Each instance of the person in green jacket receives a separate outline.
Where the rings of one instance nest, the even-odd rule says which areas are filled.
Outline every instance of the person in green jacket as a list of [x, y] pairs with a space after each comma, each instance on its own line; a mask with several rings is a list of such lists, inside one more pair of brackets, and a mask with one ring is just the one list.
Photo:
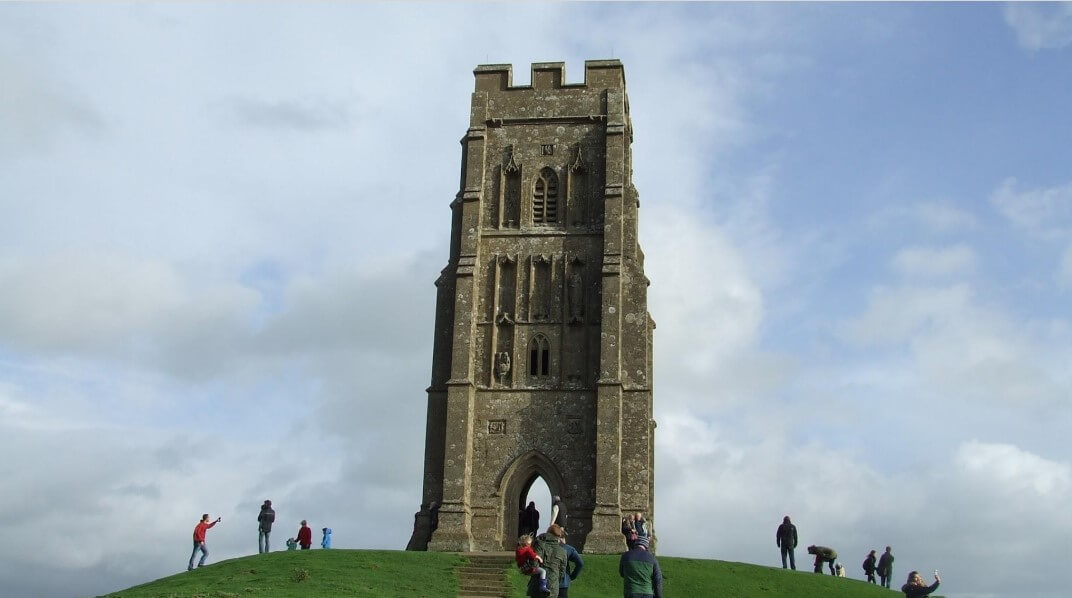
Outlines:
[[822, 574], [822, 566], [825, 561], [828, 564], [831, 575], [835, 575], [835, 562], [838, 556], [837, 551], [829, 547], [810, 545], [807, 549], [808, 554], [815, 555], [814, 572]]
[[567, 554], [560, 541], [565, 538], [565, 533], [561, 526], [552, 523], [545, 533], [540, 534], [536, 539], [533, 545], [537, 553], [543, 560], [542, 566], [546, 571], [547, 593], [541, 591], [538, 576], [532, 576], [529, 581], [527, 595], [531, 598], [558, 598], [561, 579], [567, 565]]
[[662, 598], [662, 573], [656, 557], [648, 551], [649, 540], [647, 536], [639, 536], [630, 549], [621, 555], [619, 567], [619, 573], [623, 580], [623, 598]]

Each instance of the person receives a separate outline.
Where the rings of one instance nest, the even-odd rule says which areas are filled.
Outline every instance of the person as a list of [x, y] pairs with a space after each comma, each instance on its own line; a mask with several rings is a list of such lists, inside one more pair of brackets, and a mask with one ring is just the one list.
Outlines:
[[520, 572], [524, 575], [539, 577], [539, 587], [541, 592], [548, 592], [546, 570], [540, 566], [544, 561], [535, 551], [532, 546], [533, 539], [531, 535], [526, 534], [519, 537], [515, 554], [515, 558], [516, 564]]
[[571, 583], [579, 577], [584, 565], [583, 560], [577, 550], [567, 542], [564, 536], [560, 541], [566, 553], [566, 564], [559, 587], [559, 598], [568, 598], [568, 591]]
[[939, 587], [941, 581], [937, 569], [934, 574], [934, 583], [929, 586], [927, 586], [917, 571], [911, 571], [908, 576], [906, 584], [901, 587], [902, 591], [907, 598], [918, 598], [929, 595]]
[[565, 529], [567, 528], [567, 519], [568, 515], [566, 506], [559, 495], [554, 495], [553, 498], [550, 524], [556, 524]]
[[822, 566], [825, 561], [828, 564], [831, 575], [836, 575], [834, 563], [838, 555], [834, 549], [828, 547], [811, 545], [806, 549], [809, 554], [815, 555], [814, 572], [822, 574]]
[[647, 536], [639, 536], [631, 549], [621, 555], [619, 566], [619, 573], [623, 580], [623, 598], [662, 598], [662, 574], [657, 559], [648, 550], [649, 540]]
[[219, 516], [214, 522], [209, 523], [209, 514], [202, 514], [200, 522], [195, 527], [193, 533], [193, 549], [190, 558], [187, 571], [191, 571], [194, 567], [194, 559], [199, 549], [202, 553], [199, 561], [197, 567], [203, 567], [208, 554], [206, 543], [207, 530], [213, 527], [222, 520]]
[[547, 592], [542, 592], [537, 579], [531, 577], [528, 586], [527, 595], [531, 598], [558, 598], [561, 578], [566, 567], [566, 552], [559, 540], [565, 537], [565, 531], [556, 523], [547, 528], [546, 532], [537, 536], [534, 542], [534, 547], [537, 553], [543, 560], [543, 567], [547, 573]]
[[631, 549], [638, 536], [633, 524], [633, 515], [628, 516], [623, 518], [621, 528], [622, 534], [625, 536], [627, 547]]
[[[406, 551], [426, 551], [433, 532], [432, 523], [432, 514], [428, 504], [422, 504], [414, 516], [414, 523], [412, 535], [406, 547]], [[433, 505], [438, 504], [433, 501]]]
[[322, 529], [322, 540], [321, 545], [323, 549], [331, 549], [331, 542], [332, 530], [326, 527]]
[[428, 541], [430, 541], [432, 534], [438, 529], [439, 519], [440, 503], [437, 501], [432, 501], [429, 506], [430, 528], [428, 535]]
[[296, 540], [292, 537], [286, 541], [287, 551], [297, 550], [298, 544]]
[[297, 537], [297, 541], [303, 551], [310, 549], [312, 542], [312, 533], [311, 528], [307, 526], [307, 521], [303, 519]]
[[871, 550], [863, 563], [863, 567], [868, 583], [875, 584], [876, 559], [877, 559], [875, 550]]
[[633, 526], [638, 536], [648, 537], [650, 541], [651, 532], [650, 526], [648, 526], [641, 512], [636, 512], [634, 516]]
[[783, 569], [787, 569], [787, 555], [789, 566], [795, 571], [795, 555], [794, 551], [798, 542], [798, 538], [796, 526], [791, 522], [790, 517], [786, 515], [776, 531], [776, 546], [780, 547], [781, 560]]
[[527, 526], [522, 531], [523, 533], [531, 535], [534, 537], [536, 536], [539, 528], [540, 513], [536, 508], [534, 501], [530, 501], [524, 512], [525, 514], [525, 522]]
[[888, 589], [890, 588], [892, 573], [892, 567], [894, 560], [890, 546], [887, 546], [884, 553], [879, 559], [877, 567], [877, 572], [880, 579], [880, 585]]
[[259, 553], [266, 553], [270, 551], [269, 540], [272, 524], [275, 519], [275, 513], [270, 500], [265, 500], [261, 508], [257, 519], [259, 532], [258, 541], [258, 545]]

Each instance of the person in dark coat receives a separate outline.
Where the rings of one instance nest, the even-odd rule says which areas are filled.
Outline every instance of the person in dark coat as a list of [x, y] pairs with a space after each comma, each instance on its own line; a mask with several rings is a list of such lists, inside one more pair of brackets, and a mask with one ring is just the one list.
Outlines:
[[777, 528], [776, 535], [776, 544], [780, 549], [783, 570], [787, 568], [787, 555], [789, 566], [795, 571], [795, 556], [794, 551], [798, 542], [798, 538], [796, 526], [792, 523], [788, 515], [783, 518], [782, 524]]
[[928, 595], [935, 591], [939, 586], [941, 580], [936, 570], [934, 576], [935, 582], [929, 586], [927, 586], [917, 571], [913, 571], [909, 574], [907, 582], [901, 589], [907, 598], [920, 598]]
[[522, 530], [522, 534], [528, 534], [534, 537], [538, 534], [540, 514], [536, 507], [534, 502], [531, 500], [525, 510], [523, 511], [524, 521], [526, 525]]
[[863, 568], [868, 582], [875, 585], [876, 557], [876, 550], [871, 550], [863, 563]]
[[835, 564], [838, 554], [834, 549], [828, 547], [811, 545], [806, 549], [809, 554], [815, 555], [814, 572], [822, 574], [822, 566], [825, 561], [828, 564], [831, 575], [836, 575], [835, 570]]
[[892, 567], [894, 560], [890, 546], [887, 546], [884, 553], [879, 559], [876, 571], [879, 576], [881, 587], [890, 588], [892, 573]]
[[270, 500], [265, 500], [261, 508], [257, 519], [259, 532], [258, 543], [259, 553], [266, 553], [270, 551], [269, 541], [272, 525], [275, 519], [275, 513]]

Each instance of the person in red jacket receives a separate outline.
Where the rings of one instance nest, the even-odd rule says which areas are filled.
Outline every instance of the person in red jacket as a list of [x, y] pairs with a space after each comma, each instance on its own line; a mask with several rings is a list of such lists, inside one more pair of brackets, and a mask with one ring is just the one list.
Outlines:
[[302, 520], [300, 529], [297, 536], [297, 541], [303, 551], [311, 548], [312, 541], [312, 531], [310, 527], [308, 527], [306, 520]]
[[197, 566], [200, 567], [204, 566], [208, 551], [206, 545], [206, 540], [207, 530], [211, 528], [222, 520], [218, 517], [214, 522], [209, 523], [209, 513], [202, 516], [201, 520], [195, 527], [193, 534], [193, 549], [190, 558], [187, 571], [191, 571], [194, 567], [193, 562], [199, 549], [202, 553], [201, 557]]

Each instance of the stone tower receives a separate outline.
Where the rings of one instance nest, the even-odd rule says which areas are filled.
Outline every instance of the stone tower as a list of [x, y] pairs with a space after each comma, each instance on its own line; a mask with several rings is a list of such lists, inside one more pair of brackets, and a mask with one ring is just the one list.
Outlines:
[[[620, 519], [626, 512], [654, 510], [654, 421], [652, 415], [652, 332], [655, 326], [647, 310], [647, 281], [637, 237], [638, 195], [631, 181], [632, 128], [623, 67], [618, 60], [586, 61], [584, 84], [565, 84], [564, 63], [533, 63], [530, 85], [513, 86], [511, 65], [478, 65], [468, 130], [462, 140], [461, 187], [453, 203], [449, 262], [436, 282], [438, 292], [432, 374], [428, 395], [423, 504], [439, 503], [438, 527], [427, 548], [444, 551], [499, 551], [516, 547], [518, 511], [537, 476], [567, 504], [569, 542], [591, 553], [623, 551]], [[550, 505], [540, 505], [542, 526], [548, 524]]]

